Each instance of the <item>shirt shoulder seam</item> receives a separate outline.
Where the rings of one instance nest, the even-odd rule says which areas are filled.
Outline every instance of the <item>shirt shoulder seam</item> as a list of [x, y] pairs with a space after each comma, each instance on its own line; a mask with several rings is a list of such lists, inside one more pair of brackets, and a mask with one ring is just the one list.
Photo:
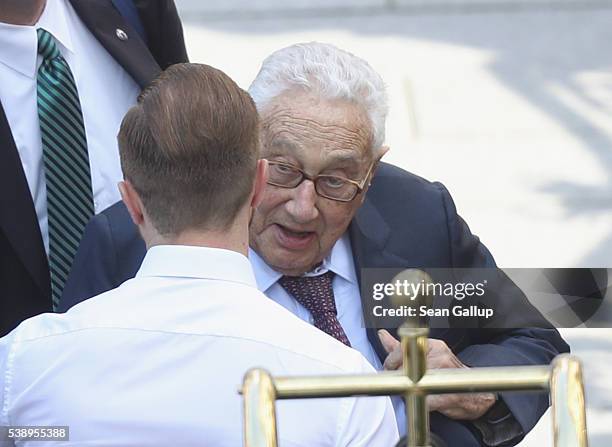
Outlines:
[[[14, 354], [16, 344], [26, 344], [53, 337], [58, 337], [84, 331], [95, 330], [130, 331], [167, 334], [172, 335], [180, 335], [198, 337], [204, 336], [211, 337], [236, 339], [264, 345], [311, 360], [315, 362], [329, 366], [339, 371], [346, 372], [352, 371], [352, 369], [344, 367], [326, 360], [314, 357], [310, 355], [265, 341], [236, 335], [231, 335], [212, 333], [194, 333], [175, 331], [152, 329], [121, 327], [90, 326], [90, 327], [73, 329], [55, 333], [42, 335], [16, 340], [12, 343], [11, 350]], [[361, 363], [356, 356], [352, 359], [347, 359], [354, 363], [356, 370], [362, 371]], [[9, 362], [7, 361], [7, 367]]]

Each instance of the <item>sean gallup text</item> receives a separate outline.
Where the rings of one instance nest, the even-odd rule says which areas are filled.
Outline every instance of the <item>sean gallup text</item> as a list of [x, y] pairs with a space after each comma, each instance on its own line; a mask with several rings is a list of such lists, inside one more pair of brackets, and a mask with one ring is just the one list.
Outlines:
[[406, 305], [397, 307], [389, 308], [380, 305], [373, 307], [373, 315], [377, 317], [448, 317], [452, 316], [459, 317], [478, 317], [487, 319], [493, 316], [495, 310], [488, 308], [480, 308], [475, 305], [466, 306], [456, 305], [449, 308], [431, 308], [424, 305], [416, 307]]

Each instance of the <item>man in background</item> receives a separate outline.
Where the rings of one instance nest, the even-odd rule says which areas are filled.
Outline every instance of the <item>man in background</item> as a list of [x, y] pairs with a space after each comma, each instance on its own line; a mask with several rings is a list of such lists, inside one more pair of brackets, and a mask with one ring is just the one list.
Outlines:
[[139, 92], [164, 68], [174, 63], [187, 61], [182, 29], [173, 1], [137, 2], [137, 6], [130, 0], [3, 0], [0, 9], [0, 158], [0, 335], [4, 335], [27, 317], [56, 308], [85, 225], [93, 215], [119, 200], [116, 184], [121, 178], [116, 139], [121, 118], [134, 103]]
[[[142, 95], [123, 120], [118, 140], [124, 179], [120, 186], [122, 198], [148, 249], [135, 278], [110, 291], [79, 304], [64, 314], [43, 314], [27, 320], [0, 341], [0, 426], [70, 426], [70, 442], [76, 445], [120, 445], [241, 446], [241, 399], [236, 390], [248, 368], [258, 366], [280, 375], [340, 374], [374, 372], [363, 356], [296, 317], [258, 291], [248, 257], [248, 224], [253, 208], [259, 204], [266, 184], [267, 161], [259, 159], [259, 123], [256, 108], [249, 95], [220, 71], [206, 65], [178, 64], [165, 71]], [[387, 397], [279, 401], [279, 445], [306, 446], [392, 446], [399, 440], [391, 403]]]

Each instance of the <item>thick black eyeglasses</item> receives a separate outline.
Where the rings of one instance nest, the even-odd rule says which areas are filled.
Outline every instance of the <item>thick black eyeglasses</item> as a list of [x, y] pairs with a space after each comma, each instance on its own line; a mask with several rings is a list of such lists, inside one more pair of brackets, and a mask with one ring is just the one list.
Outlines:
[[365, 184], [369, 177], [375, 163], [371, 164], [364, 178], [359, 182], [339, 176], [327, 175], [321, 175], [311, 176], [296, 166], [282, 162], [268, 160], [269, 170], [269, 177], [267, 183], [274, 186], [291, 189], [296, 187], [302, 183], [305, 179], [312, 181], [314, 185], [316, 193], [325, 198], [336, 201], [345, 202], [351, 202], [363, 189]]

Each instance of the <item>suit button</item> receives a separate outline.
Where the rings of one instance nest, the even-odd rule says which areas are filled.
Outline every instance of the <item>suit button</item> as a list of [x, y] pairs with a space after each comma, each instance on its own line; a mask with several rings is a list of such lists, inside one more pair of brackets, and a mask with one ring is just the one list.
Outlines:
[[116, 28], [116, 35], [120, 40], [124, 41], [128, 40], [128, 37], [124, 30], [118, 28], [117, 30]]

